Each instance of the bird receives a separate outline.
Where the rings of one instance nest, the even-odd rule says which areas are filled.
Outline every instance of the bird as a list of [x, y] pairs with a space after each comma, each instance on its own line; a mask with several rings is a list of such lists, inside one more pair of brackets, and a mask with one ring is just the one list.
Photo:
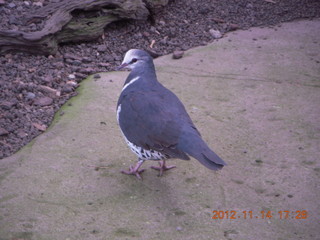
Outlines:
[[126, 52], [121, 65], [115, 70], [127, 69], [131, 70], [125, 81], [117, 103], [117, 120], [126, 143], [132, 151], [138, 156], [138, 162], [127, 170], [122, 170], [121, 173], [129, 175], [135, 175], [138, 179], [143, 180], [141, 175], [146, 169], [139, 169], [146, 160], [150, 160], [159, 161], [159, 166], [152, 166], [151, 168], [159, 171], [159, 176], [163, 176], [164, 171], [177, 167], [175, 165], [167, 166], [166, 161], [173, 158], [184, 160], [189, 160], [190, 156], [196, 159], [206, 167], [212, 170], [221, 170], [226, 164], [217, 154], [210, 149], [195, 126], [184, 106], [177, 96], [171, 91], [162, 85], [157, 79], [153, 58], [145, 50], [135, 49], [131, 49]]

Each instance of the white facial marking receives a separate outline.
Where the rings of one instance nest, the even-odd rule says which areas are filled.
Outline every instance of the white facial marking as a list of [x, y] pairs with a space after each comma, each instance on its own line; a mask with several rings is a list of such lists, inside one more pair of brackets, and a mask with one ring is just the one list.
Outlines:
[[131, 81], [124, 85], [123, 89], [121, 90], [123, 91], [131, 84], [138, 80], [139, 78], [140, 77], [136, 77], [131, 80]]
[[127, 63], [127, 64], [131, 62], [131, 60], [135, 57], [135, 53], [136, 49], [132, 49], [128, 51], [126, 52], [128, 53], [126, 53], [122, 63]]
[[117, 108], [117, 119], [119, 125], [119, 117], [121, 110], [121, 104], [119, 104]]

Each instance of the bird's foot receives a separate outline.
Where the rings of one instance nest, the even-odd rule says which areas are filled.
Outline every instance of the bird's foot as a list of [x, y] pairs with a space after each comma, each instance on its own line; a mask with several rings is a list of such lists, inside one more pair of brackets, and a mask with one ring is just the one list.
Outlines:
[[161, 160], [159, 163], [159, 167], [155, 166], [151, 166], [151, 168], [159, 171], [159, 176], [162, 176], [164, 171], [166, 171], [176, 167], [175, 165], [170, 166], [166, 166], [165, 161], [166, 160]]
[[121, 173], [129, 175], [134, 175], [140, 180], [142, 180], [142, 176], [140, 174], [146, 170], [147, 169], [143, 169], [139, 170], [140, 166], [142, 165], [143, 161], [139, 161], [133, 168], [132, 164], [129, 168], [129, 170], [122, 170]]

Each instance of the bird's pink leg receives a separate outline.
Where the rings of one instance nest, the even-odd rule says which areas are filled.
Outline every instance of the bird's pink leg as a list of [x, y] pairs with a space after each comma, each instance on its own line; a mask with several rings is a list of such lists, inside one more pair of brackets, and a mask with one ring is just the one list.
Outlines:
[[139, 169], [143, 163], [145, 161], [140, 159], [139, 160], [138, 162], [133, 168], [132, 164], [129, 169], [130, 170], [122, 170], [121, 173], [129, 175], [134, 175], [140, 180], [142, 180], [142, 178], [140, 174], [146, 170], [144, 169], [139, 170]]
[[159, 176], [162, 176], [164, 171], [166, 171], [176, 167], [175, 165], [170, 166], [166, 166], [165, 161], [166, 160], [162, 160], [160, 161], [159, 162], [159, 167], [155, 166], [151, 166], [152, 169], [159, 170]]

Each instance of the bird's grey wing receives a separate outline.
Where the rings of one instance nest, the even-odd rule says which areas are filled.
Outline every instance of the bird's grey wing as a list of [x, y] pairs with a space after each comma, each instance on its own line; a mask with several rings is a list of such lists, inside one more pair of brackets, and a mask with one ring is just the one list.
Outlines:
[[122, 101], [120, 102], [121, 106], [119, 122], [121, 129], [128, 140], [133, 143], [146, 149], [151, 149], [159, 151], [174, 158], [189, 159], [189, 157], [183, 152], [176, 148], [182, 129], [183, 119], [190, 119], [185, 111], [183, 106], [176, 96], [168, 92], [160, 94], [155, 91], [137, 91], [139, 92], [130, 93], [123, 97]]

